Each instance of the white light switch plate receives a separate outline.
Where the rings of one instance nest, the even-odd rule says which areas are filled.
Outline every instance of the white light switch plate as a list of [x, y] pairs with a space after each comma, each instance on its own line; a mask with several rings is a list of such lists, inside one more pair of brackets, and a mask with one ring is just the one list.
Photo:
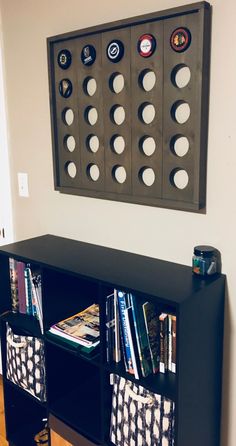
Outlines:
[[29, 197], [28, 180], [28, 174], [26, 173], [18, 173], [18, 186], [19, 196], [24, 197]]

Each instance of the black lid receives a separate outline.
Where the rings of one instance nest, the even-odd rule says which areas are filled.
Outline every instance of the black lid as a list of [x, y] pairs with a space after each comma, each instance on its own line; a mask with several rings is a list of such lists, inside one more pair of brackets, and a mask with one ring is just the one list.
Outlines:
[[211, 246], [204, 245], [200, 245], [195, 247], [194, 248], [194, 254], [198, 256], [209, 257], [213, 256], [212, 255], [217, 253], [217, 249]]

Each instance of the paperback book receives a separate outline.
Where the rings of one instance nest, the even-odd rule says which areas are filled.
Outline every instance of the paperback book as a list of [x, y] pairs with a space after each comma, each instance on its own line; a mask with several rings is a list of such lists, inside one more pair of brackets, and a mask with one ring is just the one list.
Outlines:
[[159, 330], [159, 312], [157, 307], [152, 303], [147, 301], [142, 305], [144, 318], [149, 342], [150, 353], [151, 355], [152, 370], [154, 374], [159, 371], [160, 353], [160, 345], [158, 336]]

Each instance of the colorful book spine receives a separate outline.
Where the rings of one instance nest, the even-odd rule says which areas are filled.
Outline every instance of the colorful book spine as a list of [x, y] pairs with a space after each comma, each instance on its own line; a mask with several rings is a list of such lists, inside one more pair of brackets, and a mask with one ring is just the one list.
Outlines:
[[170, 314], [168, 314], [168, 370], [171, 371], [172, 371], [172, 315]]
[[142, 309], [140, 305], [138, 305], [136, 298], [133, 294], [130, 294], [130, 298], [133, 315], [134, 326], [135, 332], [138, 351], [139, 358], [142, 376], [145, 377], [152, 373], [152, 365], [149, 344], [148, 337], [146, 328]]
[[36, 292], [38, 305], [41, 313], [42, 315], [42, 285], [41, 274], [37, 272], [38, 273], [33, 272], [32, 275], [32, 282], [34, 286]]
[[108, 326], [110, 318], [109, 317], [109, 300], [108, 296], [106, 296], [105, 305], [106, 324], [106, 360], [109, 364], [110, 360], [110, 356], [109, 341], [109, 328]]
[[18, 261], [17, 264], [17, 268], [18, 284], [18, 288], [19, 308], [19, 312], [23, 314], [26, 314], [26, 297], [25, 282], [24, 275], [25, 263]]
[[132, 308], [131, 306], [124, 310], [125, 314], [127, 331], [128, 336], [129, 340], [130, 349], [132, 362], [133, 365], [134, 375], [136, 379], [139, 379], [140, 375], [139, 376], [138, 361], [139, 360], [135, 332], [133, 319], [133, 315]]
[[27, 266], [24, 271], [25, 284], [26, 296], [26, 312], [28, 315], [32, 315], [33, 314], [32, 301], [31, 281], [30, 276], [30, 268]]
[[[37, 282], [36, 278], [36, 275], [32, 273], [31, 269], [29, 267], [29, 276], [31, 292], [32, 308], [32, 313], [39, 321], [40, 328], [42, 335], [44, 332], [43, 323], [43, 319], [42, 306], [41, 297], [39, 293], [39, 290], [37, 286], [37, 283], [39, 281], [39, 277]], [[40, 282], [41, 284], [41, 279]]]
[[161, 313], [159, 317], [160, 327], [159, 331], [160, 339], [160, 372], [163, 373], [168, 369], [168, 315], [165, 313]]
[[125, 363], [127, 368], [127, 372], [131, 374], [134, 374], [134, 367], [132, 359], [131, 351], [128, 332], [127, 325], [127, 316], [125, 315], [125, 311], [127, 307], [127, 298], [126, 294], [122, 291], [118, 291], [117, 293], [119, 309], [119, 313], [120, 317], [122, 334], [124, 347], [124, 352], [126, 359], [125, 358]]
[[9, 258], [9, 262], [10, 282], [11, 297], [12, 311], [14, 312], [18, 312], [19, 310], [19, 305], [18, 286], [17, 267], [17, 262], [15, 259], [11, 258]]
[[146, 329], [148, 337], [152, 366], [152, 370], [155, 375], [159, 371], [160, 351], [160, 346], [158, 332], [159, 334], [159, 312], [157, 307], [153, 303], [149, 302], [145, 302], [142, 306]]
[[120, 336], [120, 325], [119, 316], [118, 305], [117, 290], [114, 290], [114, 310], [115, 328], [115, 357], [114, 359], [116, 363], [117, 363], [121, 361], [121, 355]]
[[172, 317], [172, 354], [171, 369], [173, 373], [176, 373], [176, 317], [174, 314]]

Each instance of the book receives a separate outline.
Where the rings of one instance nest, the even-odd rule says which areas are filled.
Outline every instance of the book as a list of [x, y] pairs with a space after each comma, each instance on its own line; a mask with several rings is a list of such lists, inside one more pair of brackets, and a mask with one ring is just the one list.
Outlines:
[[114, 308], [115, 330], [115, 357], [114, 359], [117, 363], [121, 361], [121, 355], [120, 336], [120, 327], [119, 314], [118, 305], [117, 290], [114, 290]]
[[125, 359], [124, 360], [126, 371], [131, 374], [134, 375], [134, 365], [133, 363], [131, 351], [127, 325], [127, 317], [125, 311], [128, 306], [130, 306], [128, 296], [125, 292], [118, 290], [117, 293], [119, 311], [121, 330], [122, 342], [124, 351], [124, 355]]
[[135, 379], [139, 379], [140, 374], [139, 372], [138, 361], [139, 359], [137, 346], [135, 332], [134, 326], [133, 317], [132, 307], [130, 305], [129, 307], [124, 309], [124, 314], [126, 323], [128, 339], [129, 339], [130, 350], [133, 368]]
[[168, 370], [171, 371], [172, 371], [172, 315], [170, 314], [168, 314]]
[[138, 304], [136, 298], [133, 294], [130, 294], [131, 307], [132, 307], [134, 325], [137, 345], [140, 364], [142, 376], [145, 377], [152, 373], [152, 366], [150, 350], [148, 337], [143, 313], [141, 305]]
[[147, 301], [142, 305], [145, 324], [148, 337], [150, 353], [153, 373], [156, 374], [159, 370], [160, 353], [159, 330], [159, 312], [157, 307], [151, 302]]
[[15, 259], [11, 258], [9, 258], [9, 263], [10, 281], [11, 301], [12, 307], [12, 311], [14, 312], [18, 312], [19, 310], [19, 304], [18, 289], [18, 285], [17, 266], [17, 262]]
[[168, 369], [168, 315], [165, 313], [161, 313], [159, 317], [160, 325], [159, 333], [160, 335], [160, 372], [163, 373]]
[[33, 315], [36, 316], [39, 321], [40, 329], [42, 334], [44, 333], [43, 322], [42, 302], [41, 293], [41, 275], [39, 274], [33, 273], [29, 267], [29, 277], [31, 290], [32, 310]]
[[171, 367], [171, 371], [174, 373], [176, 373], [176, 316], [174, 315], [172, 315], [172, 352]]
[[33, 315], [32, 296], [31, 284], [30, 269], [29, 265], [27, 265], [24, 270], [25, 285], [26, 301], [26, 314], [31, 315]]
[[55, 324], [49, 329], [50, 332], [55, 334], [58, 336], [64, 337], [85, 346], [91, 346], [98, 343], [100, 339], [99, 320], [99, 307], [97, 304], [93, 304], [86, 309]]
[[114, 294], [113, 294], [106, 296], [105, 309], [106, 307], [106, 354], [107, 362], [111, 364], [114, 360], [115, 354], [114, 349], [115, 351], [115, 329], [114, 308]]
[[47, 338], [51, 339], [52, 341], [57, 343], [59, 342], [68, 347], [75, 349], [81, 354], [86, 356], [87, 357], [93, 357], [96, 353], [97, 355], [99, 342], [98, 342], [91, 346], [84, 346], [64, 337], [59, 337], [55, 334], [51, 333], [53, 332], [48, 331], [46, 334]]
[[19, 312], [23, 314], [26, 314], [26, 299], [25, 282], [24, 275], [25, 263], [20, 261], [17, 261], [17, 268], [18, 288], [18, 292], [19, 308]]

